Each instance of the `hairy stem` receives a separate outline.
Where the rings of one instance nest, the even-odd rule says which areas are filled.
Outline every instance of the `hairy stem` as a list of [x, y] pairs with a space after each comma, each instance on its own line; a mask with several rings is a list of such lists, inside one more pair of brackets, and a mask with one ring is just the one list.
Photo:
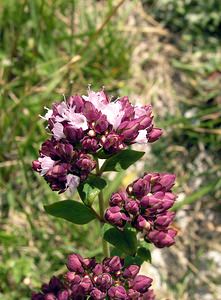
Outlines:
[[[103, 191], [101, 190], [98, 196], [99, 202], [99, 213], [100, 217], [103, 221], [104, 218], [104, 214], [105, 210], [104, 202]], [[104, 257], [109, 257], [109, 247], [107, 242], [103, 239], [102, 238], [102, 243], [103, 253]], [[98, 159], [95, 161], [97, 162], [96, 167], [96, 173], [99, 177], [100, 176], [100, 172]], [[102, 228], [104, 224], [104, 222], [100, 222]]]

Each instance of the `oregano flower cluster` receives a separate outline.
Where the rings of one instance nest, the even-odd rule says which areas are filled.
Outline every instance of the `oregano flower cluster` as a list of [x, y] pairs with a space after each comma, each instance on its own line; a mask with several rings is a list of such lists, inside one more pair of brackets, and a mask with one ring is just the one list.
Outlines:
[[175, 213], [168, 210], [173, 206], [176, 196], [172, 193], [171, 189], [175, 182], [175, 176], [172, 174], [148, 173], [136, 180], [127, 187], [126, 191], [122, 191], [117, 193], [113, 193], [109, 201], [110, 207], [106, 210], [105, 219], [111, 224], [121, 229], [123, 229], [128, 222], [131, 226], [136, 228], [139, 233], [140, 231], [147, 242], [152, 242], [157, 247], [161, 248], [171, 246], [174, 242], [174, 238], [176, 235], [176, 230], [169, 227], [175, 217]]
[[40, 156], [37, 160], [33, 162], [33, 169], [41, 174], [49, 184], [52, 190], [62, 192], [69, 190], [72, 194], [79, 184], [85, 180], [92, 170], [96, 167], [96, 163], [92, 155], [102, 150], [107, 154], [114, 154], [124, 149], [128, 146], [135, 143], [151, 143], [157, 140], [161, 136], [162, 132], [160, 128], [154, 128], [152, 110], [150, 105], [134, 105], [130, 103], [128, 97], [123, 97], [111, 102], [110, 99], [104, 91], [96, 92], [89, 90], [87, 96], [83, 96], [75, 95], [60, 103], [55, 103], [50, 110], [47, 107], [47, 113], [43, 118], [48, 122], [47, 127], [51, 135], [50, 139], [44, 142], [40, 150]]
[[[175, 175], [167, 173], [147, 173], [133, 182], [124, 190], [113, 193], [109, 201], [109, 207], [106, 207], [107, 200], [103, 192], [104, 188], [108, 189], [108, 183], [104, 176], [104, 172], [125, 170], [143, 156], [144, 152], [132, 150], [129, 146], [133, 144], [145, 144], [154, 142], [159, 139], [162, 134], [162, 130], [154, 126], [151, 105], [133, 105], [126, 96], [112, 101], [104, 91], [96, 92], [89, 90], [87, 96], [72, 96], [59, 103], [54, 103], [43, 118], [47, 123], [47, 127], [50, 137], [42, 145], [39, 152], [39, 158], [32, 163], [33, 169], [41, 175], [53, 190], [62, 193], [66, 191], [72, 194], [77, 190], [82, 201], [70, 200], [64, 200], [45, 206], [45, 211], [55, 217], [59, 217], [78, 225], [86, 224], [96, 219], [100, 222], [102, 230], [102, 239], [103, 259], [100, 263], [94, 258], [84, 258], [80, 255], [75, 253], [68, 256], [67, 265], [68, 271], [65, 275], [58, 277], [53, 276], [48, 284], [43, 284], [41, 291], [32, 295], [32, 300], [101, 300], [105, 299], [122, 300], [154, 300], [155, 296], [151, 287], [152, 279], [143, 275], [139, 275], [140, 265], [145, 261], [150, 261], [151, 254], [147, 243], [152, 243], [159, 248], [167, 247], [172, 245], [177, 232], [172, 226], [175, 213], [170, 211], [176, 199], [172, 189], [175, 182]], [[117, 253], [120, 256], [109, 256], [109, 244], [111, 244], [113, 253]], [[99, 162], [100, 158], [105, 160], [100, 168]], [[143, 239], [147, 242], [143, 244]]]
[[60, 279], [54, 276], [50, 280], [49, 284], [43, 284], [41, 293], [33, 293], [32, 300], [82, 300], [86, 299], [97, 300], [102, 300], [106, 299], [115, 300], [139, 300], [143, 299], [150, 300], [154, 300], [155, 298], [152, 288], [151, 290], [152, 279], [143, 275], [138, 275], [140, 268], [138, 265], [130, 265], [126, 267], [123, 259], [117, 256], [106, 258], [99, 264], [94, 258], [84, 258], [78, 254], [69, 254], [67, 261], [67, 267], [69, 271]]

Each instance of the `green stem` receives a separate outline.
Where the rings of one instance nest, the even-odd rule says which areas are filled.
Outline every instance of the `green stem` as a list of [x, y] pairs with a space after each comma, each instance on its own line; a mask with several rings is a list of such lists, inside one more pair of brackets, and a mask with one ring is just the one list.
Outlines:
[[[104, 199], [103, 192], [102, 189], [98, 195], [99, 203], [99, 214], [102, 220], [104, 219], [104, 214], [105, 210]], [[110, 256], [109, 251], [109, 247], [107, 242], [103, 239], [102, 240], [103, 253], [104, 257], [108, 257]], [[96, 173], [99, 177], [100, 176], [100, 172], [98, 159], [95, 161], [97, 162], [96, 167]], [[103, 227], [104, 223], [105, 222], [100, 222], [101, 228]]]
[[[98, 196], [99, 200], [99, 209], [100, 215], [103, 219], [104, 215], [104, 203], [103, 192], [101, 191]], [[109, 249], [108, 244], [103, 238], [102, 241], [103, 253], [104, 257], [109, 257]], [[101, 226], [101, 228], [103, 227], [104, 223], [102, 222], [100, 222]]]

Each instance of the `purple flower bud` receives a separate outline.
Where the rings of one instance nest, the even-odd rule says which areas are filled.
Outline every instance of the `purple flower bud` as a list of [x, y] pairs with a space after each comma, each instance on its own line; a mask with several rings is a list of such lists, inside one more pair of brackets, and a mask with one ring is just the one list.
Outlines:
[[143, 178], [139, 178], [139, 179], [135, 181], [130, 185], [127, 188], [128, 193], [134, 195], [139, 199], [143, 197], [147, 194], [149, 193], [150, 189], [150, 180], [145, 179]]
[[103, 136], [101, 139], [101, 143], [106, 151], [110, 153], [114, 153], [119, 151], [123, 149], [124, 147], [123, 140], [121, 136], [115, 133], [110, 133], [106, 136]]
[[106, 273], [104, 273], [100, 275], [99, 274], [96, 280], [96, 285], [100, 290], [104, 292], [108, 290], [106, 289], [109, 289], [113, 283], [113, 280], [110, 274]]
[[133, 105], [129, 102], [129, 100], [127, 96], [125, 96], [121, 98], [120, 97], [119, 101], [124, 109], [124, 115], [122, 119], [122, 122], [127, 121], [129, 121], [133, 119], [134, 117], [134, 109]]
[[123, 277], [131, 279], [135, 278], [135, 276], [139, 273], [140, 267], [137, 265], [131, 265], [126, 268], [125, 269], [123, 273]]
[[69, 294], [68, 290], [62, 290], [64, 291], [59, 291], [57, 296], [58, 300], [68, 300], [69, 298]]
[[161, 211], [167, 210], [168, 209], [172, 207], [176, 199], [176, 195], [172, 194], [174, 193], [166, 192], [161, 202]]
[[134, 281], [130, 282], [130, 287], [135, 290], [141, 293], [145, 293], [151, 285], [152, 281], [152, 279], [146, 276], [142, 275], [138, 275], [132, 280]]
[[139, 130], [143, 130], [147, 128], [151, 125], [152, 121], [152, 118], [154, 118], [149, 116], [143, 115], [145, 116], [142, 116], [135, 120], [139, 123]]
[[47, 293], [51, 291], [49, 284], [47, 284], [43, 283], [41, 289], [44, 293]]
[[116, 193], [113, 193], [109, 201], [110, 206], [120, 206], [124, 205], [125, 202], [127, 198], [127, 194], [124, 192], [120, 192]]
[[90, 294], [92, 300], [104, 300], [106, 297], [106, 293], [99, 290], [100, 289], [94, 288]]
[[59, 159], [63, 160], [65, 162], [69, 162], [73, 159], [75, 152], [73, 150], [73, 146], [71, 144], [57, 143], [56, 148], [56, 154], [58, 155]]
[[133, 300], [144, 299], [139, 297], [142, 295], [137, 291], [132, 289], [129, 289], [128, 292], [129, 300]]
[[71, 271], [75, 272], [80, 273], [80, 274], [84, 272], [83, 265], [82, 267], [83, 258], [78, 254], [71, 254], [68, 256], [67, 263], [67, 268]]
[[79, 278], [81, 277], [75, 274], [75, 272], [67, 272], [65, 275], [66, 280], [69, 282], [70, 282], [74, 281], [75, 277], [78, 276]]
[[52, 139], [51, 140], [47, 140], [42, 144], [40, 152], [43, 156], [47, 156], [52, 158], [54, 160], [58, 160], [59, 158], [58, 154], [56, 150], [56, 145], [57, 147], [58, 142]]
[[81, 96], [77, 95], [76, 95], [69, 97], [67, 101], [68, 105], [71, 107], [75, 107], [75, 112], [77, 113], [81, 113], [83, 110], [84, 105], [84, 101]]
[[71, 294], [73, 295], [73, 299], [76, 300], [85, 299], [84, 296], [84, 292], [81, 286], [79, 285], [72, 285], [71, 288]]
[[86, 117], [89, 122], [93, 122], [97, 120], [100, 116], [101, 114], [94, 106], [91, 102], [86, 101], [84, 107], [83, 113], [85, 117]]
[[92, 138], [87, 136], [85, 136], [81, 142], [82, 146], [83, 149], [89, 152], [93, 152], [92, 153], [96, 152], [99, 148], [100, 147], [96, 138]]
[[175, 216], [175, 213], [173, 212], [168, 211], [166, 212], [161, 214], [157, 216], [156, 221], [155, 219], [154, 225], [158, 227], [164, 227], [164, 228], [169, 226], [172, 222]]
[[82, 264], [84, 268], [89, 269], [94, 268], [96, 264], [96, 262], [95, 258], [84, 258]]
[[98, 263], [97, 265], [96, 263], [96, 265], [93, 269], [92, 271], [94, 275], [98, 276], [99, 275], [103, 273], [103, 265]]
[[148, 232], [150, 230], [151, 226], [151, 225], [143, 216], [139, 215], [135, 221], [134, 224], [135, 227], [139, 230]]
[[50, 184], [51, 189], [56, 191], [63, 192], [66, 190], [67, 176], [67, 174], [70, 168], [70, 164], [62, 163], [56, 165], [50, 169], [48, 171], [44, 177], [46, 181]]
[[82, 279], [82, 277], [78, 275], [75, 275], [74, 279], [71, 281], [72, 287], [75, 285], [78, 286], [80, 283]]
[[134, 121], [126, 121], [124, 122], [119, 126], [118, 130], [123, 138], [124, 141], [131, 141], [135, 139], [138, 136], [139, 132], [139, 128], [140, 126], [138, 121], [136, 120], [132, 120]]
[[124, 287], [122, 286], [112, 286], [108, 291], [108, 297], [109, 295], [110, 299], [121, 300], [126, 300], [127, 298], [127, 293]]
[[49, 291], [57, 293], [62, 287], [62, 283], [61, 283], [60, 279], [55, 276], [53, 276], [50, 281], [48, 287], [49, 285]]
[[49, 177], [56, 178], [61, 181], [63, 180], [66, 181], [66, 177], [68, 170], [69, 172], [70, 164], [64, 163], [60, 163], [62, 164], [57, 164], [53, 167], [47, 172], [46, 177], [51, 178]]
[[152, 130], [148, 135], [148, 142], [151, 143], [152, 143], [159, 139], [163, 132], [162, 133], [162, 129], [157, 128], [153, 128]]
[[78, 129], [73, 127], [73, 126], [69, 124], [65, 124], [63, 129], [65, 137], [66, 137], [69, 142], [74, 144], [80, 141], [83, 137], [84, 133], [82, 129]]
[[129, 219], [126, 215], [125, 213], [121, 212], [121, 208], [117, 206], [113, 206], [106, 210], [105, 217], [105, 218], [109, 223], [119, 227], [123, 227]]
[[83, 292], [85, 294], [89, 293], [92, 289], [93, 287], [92, 282], [88, 275], [86, 275], [82, 280], [79, 285], [80, 288]]
[[113, 256], [113, 257], [109, 259], [108, 264], [109, 267], [111, 272], [117, 272], [121, 270], [123, 266], [123, 261], [120, 259], [121, 258], [117, 256]]
[[148, 196], [144, 196], [141, 200], [140, 203], [143, 208], [150, 208], [152, 212], [153, 211], [157, 211], [160, 208], [162, 208], [162, 203], [165, 194], [162, 192], [157, 192], [156, 194]]
[[125, 208], [126, 210], [129, 214], [136, 215], [139, 213], [139, 202], [135, 200], [129, 199], [126, 201]]
[[108, 120], [107, 122], [107, 117], [105, 115], [101, 115], [94, 123], [94, 129], [96, 133], [101, 134], [107, 130], [109, 125]]
[[41, 293], [32, 293], [31, 300], [44, 300], [44, 295]]
[[175, 182], [176, 176], [173, 174], [161, 174], [159, 182], [159, 184], [167, 190], [165, 191], [170, 191], [170, 190], [174, 184]]
[[[146, 208], [150, 207], [150, 196], [145, 196], [140, 200], [140, 204], [142, 208]], [[157, 199], [157, 204], [159, 202]]]
[[159, 248], [168, 247], [174, 244], [175, 242], [174, 237], [176, 236], [177, 232], [177, 231], [173, 229], [170, 229], [166, 230], [154, 230], [148, 233], [147, 237], [155, 246]]
[[56, 300], [56, 296], [54, 294], [50, 293], [49, 293], [44, 296], [44, 300]]
[[76, 162], [76, 165], [80, 170], [85, 171], [88, 173], [89, 173], [96, 167], [96, 163], [95, 160], [92, 159], [89, 155], [81, 153], [79, 158]]

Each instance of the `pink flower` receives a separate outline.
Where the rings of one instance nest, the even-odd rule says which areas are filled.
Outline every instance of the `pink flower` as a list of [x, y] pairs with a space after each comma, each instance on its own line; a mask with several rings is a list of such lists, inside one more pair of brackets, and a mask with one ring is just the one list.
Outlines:
[[41, 173], [40, 171], [41, 176], [44, 176], [54, 165], [55, 163], [56, 162], [49, 157], [47, 156], [44, 157], [41, 157], [37, 160], [40, 162], [41, 166]]
[[77, 176], [72, 174], [68, 174], [67, 176], [67, 180], [66, 185], [67, 191], [71, 196], [74, 193], [80, 182], [80, 178]]
[[65, 138], [65, 136], [63, 130], [64, 128], [62, 124], [57, 122], [56, 122], [53, 127], [52, 132], [56, 140], [61, 140], [59, 139]]

